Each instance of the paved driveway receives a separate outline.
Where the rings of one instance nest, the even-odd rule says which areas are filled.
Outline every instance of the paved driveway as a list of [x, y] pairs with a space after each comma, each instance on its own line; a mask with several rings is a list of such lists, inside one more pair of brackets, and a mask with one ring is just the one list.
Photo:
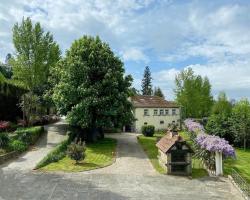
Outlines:
[[88, 200], [122, 200], [129, 199], [144, 200], [148, 199], [157, 200], [203, 200], [201, 199], [212, 200], [224, 199], [227, 200], [238, 200], [242, 199], [237, 190], [225, 179], [205, 178], [197, 180], [193, 180], [183, 177], [170, 176], [160, 175], [155, 172], [144, 153], [136, 141], [136, 135], [130, 134], [122, 135], [118, 134], [115, 136], [118, 140], [118, 155], [117, 162], [113, 165], [109, 167], [88, 172], [76, 173], [45, 173], [30, 171], [23, 171], [19, 172], [15, 169], [9, 170], [0, 169], [0, 199], [12, 200], [17, 199], [42, 199], [47, 200], [51, 199]]

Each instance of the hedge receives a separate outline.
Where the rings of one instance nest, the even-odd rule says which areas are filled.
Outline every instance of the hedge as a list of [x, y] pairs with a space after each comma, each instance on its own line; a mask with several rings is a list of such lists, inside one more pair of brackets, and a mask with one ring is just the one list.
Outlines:
[[24, 143], [27, 138], [28, 137], [29, 137], [29, 141], [28, 144], [34, 144], [37, 140], [44, 132], [44, 127], [42, 126], [34, 126], [36, 127], [23, 128], [19, 128], [14, 132], [15, 134], [14, 139], [22, 140]]

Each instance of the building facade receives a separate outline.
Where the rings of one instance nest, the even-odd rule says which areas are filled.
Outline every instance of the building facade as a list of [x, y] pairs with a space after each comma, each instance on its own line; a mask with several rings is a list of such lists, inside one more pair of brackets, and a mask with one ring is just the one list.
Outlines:
[[166, 130], [170, 124], [174, 123], [179, 124], [180, 124], [180, 108], [174, 102], [168, 101], [163, 98], [155, 96], [138, 95], [136, 96], [131, 97], [131, 101], [134, 107], [133, 112], [135, 119], [136, 119], [131, 129], [136, 132], [140, 132], [143, 125], [151, 125], [155, 126], [155, 130]]

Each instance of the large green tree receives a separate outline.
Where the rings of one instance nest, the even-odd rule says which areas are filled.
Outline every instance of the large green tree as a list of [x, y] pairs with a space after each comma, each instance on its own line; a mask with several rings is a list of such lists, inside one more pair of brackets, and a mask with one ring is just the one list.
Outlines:
[[142, 82], [142, 95], [151, 95], [153, 94], [152, 85], [152, 79], [150, 69], [147, 65], [145, 68], [143, 77]]
[[206, 117], [209, 115], [213, 102], [213, 98], [211, 94], [211, 86], [207, 77], [204, 78], [199, 75], [195, 75], [192, 69], [188, 67], [188, 69], [182, 71], [176, 76], [175, 81], [176, 87], [174, 91], [176, 96], [176, 100], [181, 107], [182, 109], [182, 113], [184, 118], [186, 117], [190, 117], [197, 118]]
[[214, 104], [212, 108], [211, 114], [208, 119], [207, 126], [206, 124], [206, 129], [209, 134], [217, 135], [224, 138], [230, 142], [231, 143], [233, 143], [235, 138], [233, 133], [232, 132], [231, 127], [231, 123], [232, 105], [227, 98], [226, 94], [223, 92], [221, 92], [218, 97], [218, 99]]
[[9, 63], [13, 66], [13, 79], [14, 79], [22, 83], [30, 92], [24, 96], [24, 101], [22, 105], [24, 106], [24, 112], [28, 121], [30, 120], [31, 111], [33, 110], [34, 104], [38, 103], [36, 100], [34, 103], [34, 99], [39, 99], [43, 94], [47, 88], [48, 80], [50, 69], [52, 67], [57, 63], [60, 58], [60, 52], [59, 47], [55, 41], [53, 40], [53, 36], [49, 32], [45, 32], [38, 21], [34, 26], [30, 18], [23, 19], [21, 23], [16, 23], [13, 28], [13, 41], [15, 49], [15, 55], [11, 58]]
[[55, 41], [53, 40], [53, 36], [49, 32], [45, 32], [38, 21], [34, 26], [30, 18], [27, 18], [22, 20], [21, 24], [16, 23], [13, 28], [13, 41], [15, 49], [15, 56], [12, 58], [11, 63], [13, 66], [14, 79], [22, 81], [29, 90], [33, 91], [47, 83], [49, 73], [49, 69], [57, 63], [60, 58], [60, 52], [59, 47]]
[[237, 102], [233, 108], [232, 113], [232, 129], [235, 135], [236, 140], [235, 142], [243, 146], [245, 150], [247, 146], [247, 144], [250, 140], [250, 103], [247, 99], [243, 99], [238, 102]]
[[58, 77], [59, 81], [54, 90], [53, 98], [57, 107], [61, 114], [66, 114], [71, 125], [81, 127], [85, 132], [87, 136], [87, 140], [94, 141], [98, 139], [98, 137], [103, 137], [102, 130], [105, 127], [120, 127], [123, 125], [130, 123], [133, 118], [131, 110], [132, 106], [128, 99], [130, 92], [130, 88], [132, 80], [132, 76], [125, 76], [123, 64], [119, 58], [113, 53], [108, 44], [101, 41], [99, 37], [95, 37], [83, 36], [83, 37], [73, 42], [72, 46], [67, 52], [65, 57], [58, 65], [57, 70], [60, 71], [59, 76], [55, 77], [55, 82]]
[[154, 96], [163, 97], [164, 99], [164, 95], [160, 87], [155, 87], [154, 92]]

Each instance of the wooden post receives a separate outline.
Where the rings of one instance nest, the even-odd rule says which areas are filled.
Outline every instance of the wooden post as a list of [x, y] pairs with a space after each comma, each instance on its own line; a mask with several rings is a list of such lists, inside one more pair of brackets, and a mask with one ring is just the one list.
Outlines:
[[219, 151], [215, 152], [215, 160], [216, 164], [215, 162], [216, 166], [216, 176], [223, 175], [223, 171], [222, 156], [222, 152], [217, 152]]

